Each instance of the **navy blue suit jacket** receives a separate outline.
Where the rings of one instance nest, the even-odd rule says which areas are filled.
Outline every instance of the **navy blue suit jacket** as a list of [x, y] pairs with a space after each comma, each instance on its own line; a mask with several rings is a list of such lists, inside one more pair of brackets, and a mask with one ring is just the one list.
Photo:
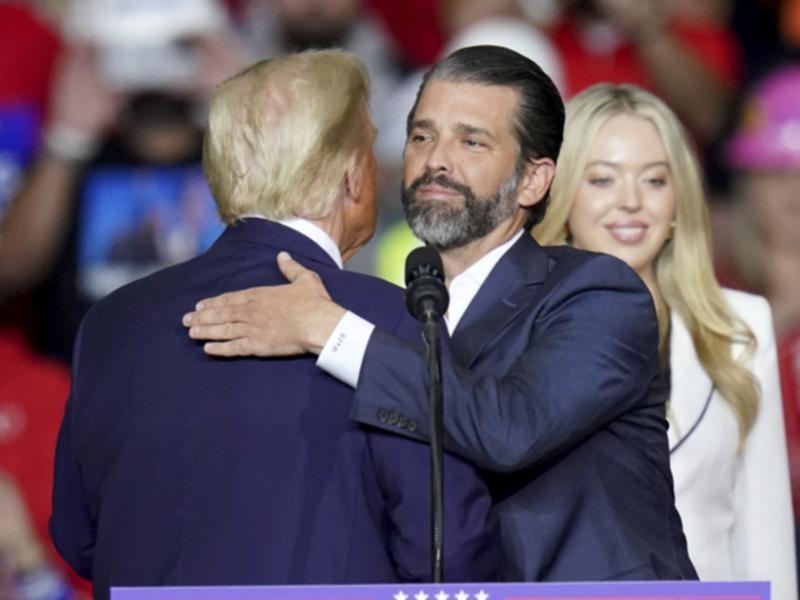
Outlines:
[[[541, 248], [526, 234], [499, 261], [458, 324], [443, 360], [445, 446], [493, 473], [491, 485], [500, 522], [504, 559], [501, 577], [510, 580], [549, 581], [625, 579], [679, 579], [696, 577], [687, 552], [673, 493], [666, 434], [665, 406], [668, 390], [659, 376], [657, 321], [649, 292], [634, 272], [616, 258], [565, 248]], [[360, 376], [353, 413], [357, 420], [395, 430], [387, 414], [416, 419], [421, 425], [415, 436], [427, 438], [424, 361], [417, 350], [378, 328], [371, 337]]]
[[[366, 276], [343, 271], [311, 240], [277, 223], [252, 218], [227, 229], [209, 251], [195, 259], [124, 287], [96, 305], [84, 319], [76, 346], [72, 388], [57, 446], [51, 535], [60, 553], [78, 573], [93, 580], [97, 598], [107, 598], [109, 586], [382, 582], [429, 578], [429, 449], [424, 443], [357, 424], [348, 418], [354, 391], [316, 368], [314, 356], [285, 359], [217, 359], [206, 356], [181, 325], [181, 316], [200, 299], [230, 290], [286, 282], [275, 266], [277, 251], [286, 249], [301, 263], [317, 271], [335, 300], [407, 340], [420, 340], [419, 325], [404, 313], [401, 289]], [[496, 532], [487, 520], [491, 500], [485, 484], [471, 465], [449, 456], [445, 466], [447, 551], [444, 576], [450, 580], [491, 579], [497, 568]]]

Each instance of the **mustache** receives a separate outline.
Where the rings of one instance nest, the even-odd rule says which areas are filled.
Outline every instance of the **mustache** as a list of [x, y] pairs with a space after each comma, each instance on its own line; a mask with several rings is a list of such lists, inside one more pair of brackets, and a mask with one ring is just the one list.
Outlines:
[[442, 174], [434, 175], [430, 172], [426, 173], [414, 180], [408, 188], [408, 192], [415, 192], [421, 187], [433, 184], [438, 186], [456, 191], [466, 197], [474, 196], [473, 192], [469, 186], [453, 180]]

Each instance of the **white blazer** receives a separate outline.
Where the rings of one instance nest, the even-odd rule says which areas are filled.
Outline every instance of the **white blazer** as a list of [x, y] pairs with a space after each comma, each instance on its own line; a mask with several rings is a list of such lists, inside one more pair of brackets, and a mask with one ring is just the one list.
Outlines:
[[[702, 580], [768, 580], [772, 582], [772, 597], [776, 600], [794, 600], [798, 599], [793, 518], [781, 394], [771, 313], [767, 301], [761, 297], [725, 289], [723, 293], [730, 306], [749, 325], [759, 346], [748, 364], [761, 386], [761, 395], [757, 419], [741, 453], [737, 453], [739, 433], [735, 414], [701, 367], [688, 332], [682, 320], [673, 314], [671, 340], [671, 370], [672, 384], [669, 437], [677, 507], [682, 518], [690, 556]], [[743, 345], [733, 351], [741, 354]]]

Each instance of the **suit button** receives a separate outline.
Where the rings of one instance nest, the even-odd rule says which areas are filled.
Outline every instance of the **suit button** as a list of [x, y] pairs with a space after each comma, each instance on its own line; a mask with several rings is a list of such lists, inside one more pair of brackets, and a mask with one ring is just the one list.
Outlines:
[[409, 419], [405, 416], [400, 416], [398, 422], [398, 426], [402, 428], [406, 428], [408, 425]]
[[417, 422], [413, 419], [409, 419], [407, 428], [410, 432], [414, 432], [418, 430], [418, 426]]
[[388, 423], [393, 425], [397, 424], [399, 418], [396, 412], [390, 412], [388, 418]]
[[377, 415], [379, 420], [382, 422], [386, 423], [388, 420], [388, 411], [385, 409], [379, 409]]

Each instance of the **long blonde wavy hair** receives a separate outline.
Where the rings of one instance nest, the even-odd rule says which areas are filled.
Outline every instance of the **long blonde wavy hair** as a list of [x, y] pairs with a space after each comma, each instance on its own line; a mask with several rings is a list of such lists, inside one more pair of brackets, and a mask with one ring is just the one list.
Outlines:
[[[699, 360], [715, 386], [732, 406], [738, 422], [741, 448], [757, 416], [760, 390], [757, 380], [744, 364], [756, 348], [755, 337], [744, 321], [733, 312], [725, 300], [713, 271], [709, 221], [700, 169], [683, 127], [672, 111], [657, 97], [633, 85], [600, 84], [587, 89], [567, 103], [565, 134], [551, 191], [551, 200], [544, 219], [533, 231], [534, 236], [542, 245], [567, 243], [566, 226], [578, 188], [583, 177], [591, 145], [602, 125], [616, 115], [627, 114], [644, 118], [656, 127], [665, 148], [676, 200], [674, 235], [666, 241], [655, 260], [654, 269], [658, 289], [653, 292], [658, 315], [662, 357], [668, 359], [671, 310], [679, 315], [690, 333]], [[734, 344], [744, 344], [745, 350], [737, 359], [732, 352]]]

